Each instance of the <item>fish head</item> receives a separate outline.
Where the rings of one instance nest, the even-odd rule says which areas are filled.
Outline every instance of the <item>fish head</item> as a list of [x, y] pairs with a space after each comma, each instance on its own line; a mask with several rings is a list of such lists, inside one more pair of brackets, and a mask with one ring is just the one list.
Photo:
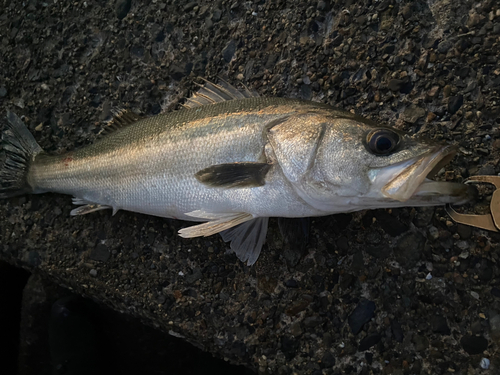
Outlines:
[[474, 195], [474, 189], [467, 185], [456, 183], [432, 181], [432, 177], [455, 156], [457, 150], [456, 146], [445, 145], [415, 137], [388, 126], [381, 126], [359, 117], [349, 114], [343, 116], [312, 114], [292, 119], [281, 130], [288, 134], [277, 135], [279, 129], [275, 129], [276, 140], [274, 148], [279, 163], [285, 175], [298, 193], [308, 204], [322, 212], [347, 212], [365, 209], [412, 206], [429, 206], [447, 204], [461, 204], [470, 200]]

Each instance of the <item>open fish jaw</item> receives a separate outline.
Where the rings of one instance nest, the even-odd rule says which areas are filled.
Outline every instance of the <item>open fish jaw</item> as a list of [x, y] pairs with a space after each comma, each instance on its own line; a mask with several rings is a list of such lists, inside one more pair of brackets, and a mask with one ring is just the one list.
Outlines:
[[443, 145], [435, 148], [421, 156], [407, 160], [390, 168], [394, 170], [400, 169], [400, 173], [394, 173], [394, 177], [389, 180], [381, 190], [383, 195], [394, 200], [408, 203], [408, 206], [413, 206], [417, 201], [428, 202], [432, 202], [438, 204], [450, 203], [459, 204], [467, 202], [470, 198], [473, 190], [463, 184], [437, 181], [431, 180], [440, 170], [451, 161], [456, 154], [457, 150], [456, 146]]

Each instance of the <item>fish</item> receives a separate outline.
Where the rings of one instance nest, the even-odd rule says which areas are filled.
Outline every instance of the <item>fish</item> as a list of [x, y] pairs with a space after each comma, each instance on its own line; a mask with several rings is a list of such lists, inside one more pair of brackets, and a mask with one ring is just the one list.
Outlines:
[[475, 195], [471, 187], [461, 183], [437, 181], [430, 179], [457, 154], [457, 147], [423, 139], [326, 104], [290, 98], [262, 97], [248, 88], [238, 89], [223, 80], [217, 84], [205, 81], [197, 92], [187, 99], [182, 109], [149, 117], [142, 117], [129, 110], [120, 110], [105, 129], [107, 133], [90, 145], [58, 155], [50, 155], [43, 151], [19, 117], [8, 110], [2, 136], [2, 148], [6, 159], [0, 170], [0, 199], [21, 195], [51, 192], [72, 195], [75, 207], [70, 215], [77, 216], [105, 209], [131, 211], [161, 217], [197, 222], [178, 231], [183, 238], [209, 236], [219, 233], [240, 260], [252, 266], [257, 260], [266, 238], [269, 218], [306, 218], [380, 208], [429, 206], [466, 203]]

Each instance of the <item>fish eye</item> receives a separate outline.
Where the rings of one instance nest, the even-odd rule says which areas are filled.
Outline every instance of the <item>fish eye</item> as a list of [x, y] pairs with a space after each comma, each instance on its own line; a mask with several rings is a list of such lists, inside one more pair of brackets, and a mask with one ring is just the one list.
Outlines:
[[399, 135], [395, 132], [389, 129], [378, 129], [370, 132], [367, 137], [367, 144], [370, 151], [376, 155], [387, 155], [392, 152], [396, 148], [399, 143]]

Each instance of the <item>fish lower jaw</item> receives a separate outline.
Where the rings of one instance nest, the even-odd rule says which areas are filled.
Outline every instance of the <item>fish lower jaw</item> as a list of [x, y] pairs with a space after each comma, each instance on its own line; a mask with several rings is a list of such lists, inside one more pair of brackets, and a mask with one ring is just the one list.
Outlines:
[[391, 199], [402, 202], [406, 202], [413, 198], [415, 194], [431, 181], [430, 178], [434, 177], [441, 168], [450, 162], [456, 153], [456, 146], [439, 146], [424, 154], [384, 169], [379, 172], [375, 180], [382, 181], [387, 181], [381, 189], [384, 196]]
[[475, 188], [465, 184], [459, 183], [435, 181], [428, 179], [423, 179], [425, 180], [414, 189], [411, 196], [407, 197], [403, 200], [396, 199], [392, 196], [385, 195], [383, 189], [379, 189], [372, 187], [371, 191], [365, 195], [357, 198], [344, 199], [344, 202], [339, 207], [344, 209], [343, 213], [366, 209], [390, 208], [411, 207], [439, 206], [447, 204], [459, 205], [464, 204], [474, 199], [477, 193]]
[[446, 182], [434, 181], [427, 178], [416, 190], [412, 196], [408, 199], [407, 203], [416, 203], [420, 202], [425, 203], [430, 203], [427, 205], [434, 205], [455, 204], [457, 205], [464, 204], [474, 199], [477, 194], [476, 189], [472, 186], [460, 183]]

